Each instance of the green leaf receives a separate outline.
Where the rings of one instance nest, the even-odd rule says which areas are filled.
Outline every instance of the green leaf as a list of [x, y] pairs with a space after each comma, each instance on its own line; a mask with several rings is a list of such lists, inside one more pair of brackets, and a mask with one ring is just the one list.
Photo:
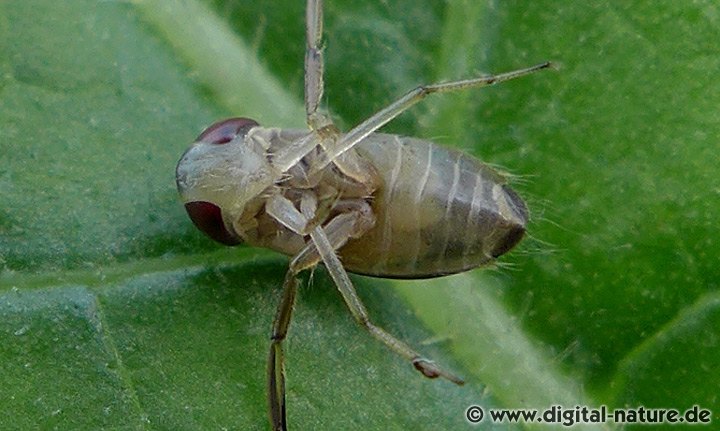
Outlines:
[[[508, 408], [566, 406], [705, 408], [719, 414], [718, 236], [720, 137], [718, 62], [718, 9], [712, 2], [621, 3], [434, 1], [355, 2], [326, 0], [326, 94], [324, 101], [346, 130], [418, 84], [510, 70], [552, 59], [559, 69], [488, 89], [430, 98], [386, 127], [386, 131], [424, 137], [465, 150], [514, 174], [514, 187], [526, 198], [533, 216], [528, 238], [495, 269], [427, 281], [396, 282], [352, 277], [375, 322], [467, 379], [465, 387], [424, 379], [355, 325], [323, 269], [304, 279], [287, 344], [288, 414], [292, 429], [461, 429], [468, 405]], [[1, 429], [266, 429], [265, 370], [270, 328], [287, 262], [276, 253], [243, 247], [224, 249], [201, 236], [187, 219], [174, 187], [174, 163], [201, 129], [221, 117], [247, 116], [278, 127], [303, 126], [304, 5], [297, 1], [90, 1], [11, 0], [0, 3], [0, 334]], [[516, 429], [516, 425], [493, 425], [486, 419], [480, 428]]]

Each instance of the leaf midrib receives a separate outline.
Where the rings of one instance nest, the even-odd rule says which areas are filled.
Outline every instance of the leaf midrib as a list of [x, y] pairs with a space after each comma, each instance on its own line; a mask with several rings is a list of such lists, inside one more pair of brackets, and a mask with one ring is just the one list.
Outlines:
[[6, 271], [0, 274], [0, 285], [5, 286], [0, 292], [9, 290], [21, 286], [25, 289], [41, 289], [71, 285], [81, 285], [91, 288], [99, 288], [133, 278], [158, 273], [172, 272], [184, 269], [190, 271], [207, 266], [207, 262], [213, 262], [214, 266], [221, 267], [251, 264], [256, 262], [277, 260], [279, 255], [269, 250], [246, 247], [220, 248], [213, 251], [188, 255], [165, 256], [154, 258], [146, 258], [124, 262], [94, 265], [90, 268], [32, 272]]

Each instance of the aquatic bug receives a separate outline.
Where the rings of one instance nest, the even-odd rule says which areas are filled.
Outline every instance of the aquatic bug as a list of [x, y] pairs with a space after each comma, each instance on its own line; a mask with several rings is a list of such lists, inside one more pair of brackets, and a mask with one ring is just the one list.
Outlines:
[[381, 328], [372, 323], [349, 278], [347, 271], [371, 276], [394, 278], [427, 278], [461, 272], [487, 264], [516, 245], [524, 235], [529, 213], [523, 201], [506, 183], [504, 176], [472, 157], [425, 140], [378, 133], [378, 129], [428, 95], [485, 86], [517, 78], [551, 66], [547, 63], [493, 76], [418, 86], [346, 133], [341, 133], [318, 107], [323, 93], [322, 0], [306, 1], [305, 110], [309, 130], [291, 130], [263, 127], [249, 118], [233, 118], [216, 123], [205, 130], [179, 160], [176, 171], [177, 187], [193, 224], [211, 238], [226, 245], [246, 244], [269, 248], [292, 256], [283, 285], [283, 294], [272, 328], [268, 366], [269, 415], [273, 429], [286, 430], [286, 416], [283, 341], [287, 334], [297, 290], [296, 274], [323, 262], [355, 320], [371, 334], [429, 378], [441, 377], [460, 385], [462, 379], [445, 370]]

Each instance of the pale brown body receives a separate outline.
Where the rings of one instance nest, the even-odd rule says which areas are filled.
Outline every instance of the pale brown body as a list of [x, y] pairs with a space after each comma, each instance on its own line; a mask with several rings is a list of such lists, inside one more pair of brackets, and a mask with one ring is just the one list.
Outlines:
[[523, 236], [527, 219], [527, 210], [521, 199], [506, 185], [503, 177], [483, 163], [458, 151], [437, 145], [429, 141], [377, 133], [357, 146], [358, 155], [370, 161], [380, 174], [380, 185], [374, 194], [371, 205], [376, 217], [376, 226], [359, 238], [351, 241], [339, 251], [345, 267], [353, 272], [382, 277], [413, 278], [431, 277], [465, 271], [488, 263], [514, 246]]
[[[459, 151], [436, 145], [430, 141], [385, 134], [371, 134], [356, 146], [357, 155], [369, 164], [367, 185], [358, 183], [330, 165], [325, 168], [319, 181], [306, 181], [304, 166], [309, 166], [316, 154], [310, 154], [297, 166], [290, 184], [280, 183], [278, 191], [293, 202], [299, 200], [298, 189], [314, 192], [321, 202], [325, 194], [331, 206], [337, 201], [369, 204], [370, 214], [363, 220], [371, 226], [366, 231], [360, 226], [355, 232], [356, 237], [337, 251], [345, 268], [352, 272], [385, 278], [425, 278], [460, 272], [487, 264], [514, 246], [523, 236], [528, 215], [525, 204], [505, 183], [505, 178], [490, 167]], [[289, 255], [296, 255], [306, 243], [306, 239], [285, 228], [258, 208], [259, 230], [249, 232], [245, 229], [245, 237], [250, 244], [274, 249]], [[308, 131], [272, 129], [274, 133], [263, 134], [272, 142], [270, 150], [287, 145], [305, 135]], [[339, 212], [333, 208], [329, 215]], [[328, 220], [318, 220], [322, 225]]]

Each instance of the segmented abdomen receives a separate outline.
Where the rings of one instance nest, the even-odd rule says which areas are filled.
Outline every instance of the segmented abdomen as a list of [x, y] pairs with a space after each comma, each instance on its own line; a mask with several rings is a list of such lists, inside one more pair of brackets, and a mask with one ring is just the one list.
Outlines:
[[381, 177], [381, 185], [375, 193], [371, 204], [376, 217], [376, 225], [360, 238], [352, 240], [340, 250], [341, 259], [348, 271], [375, 276], [405, 278], [424, 278], [460, 272], [485, 264], [512, 248], [524, 235], [528, 215], [526, 205], [506, 183], [504, 177], [476, 159], [458, 151], [440, 146], [428, 141], [385, 134], [373, 134], [356, 147], [359, 154], [375, 165]]

